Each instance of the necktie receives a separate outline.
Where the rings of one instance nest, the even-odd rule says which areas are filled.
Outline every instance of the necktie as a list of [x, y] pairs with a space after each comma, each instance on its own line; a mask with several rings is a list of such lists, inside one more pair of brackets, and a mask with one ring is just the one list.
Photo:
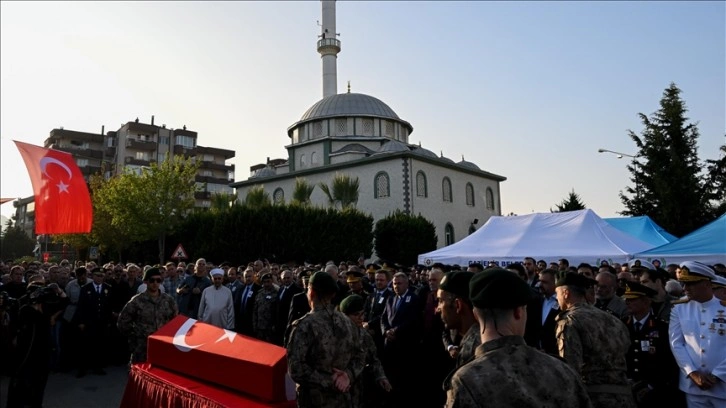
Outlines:
[[286, 285], [285, 287], [284, 285], [280, 291], [279, 297], [281, 300], [283, 296], [286, 289]]
[[401, 298], [398, 296], [396, 296], [396, 298], [394, 306], [394, 312], [398, 310], [400, 303]]
[[99, 285], [95, 288], [97, 288], [97, 292], [100, 296], [101, 292], [101, 286]]
[[246, 308], [246, 306], [250, 285], [246, 285], [245, 289], [242, 296], [242, 309], [245, 310]]
[[638, 333], [640, 332], [642, 325], [640, 322], [636, 322], [635, 325], [635, 332]]

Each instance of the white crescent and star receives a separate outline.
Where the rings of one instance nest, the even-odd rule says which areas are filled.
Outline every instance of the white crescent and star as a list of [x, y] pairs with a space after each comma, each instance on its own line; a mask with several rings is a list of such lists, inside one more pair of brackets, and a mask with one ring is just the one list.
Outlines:
[[[175, 334], [172, 342], [177, 349], [183, 352], [188, 352], [204, 345], [206, 343], [195, 345], [191, 345], [186, 342], [186, 336], [189, 330], [193, 327], [197, 320], [190, 318], [188, 318], [177, 331]], [[227, 338], [231, 344], [234, 340], [237, 334], [236, 332], [224, 329], [224, 332], [220, 338], [214, 342], [217, 343]]]
[[[57, 159], [50, 157], [44, 157], [39, 161], [41, 172], [49, 179], [53, 179], [48, 174], [46, 169], [49, 164], [53, 164], [57, 165], [62, 168], [67, 172], [69, 182], [72, 178], [72, 172], [70, 168], [64, 163]], [[62, 180], [56, 185], [59, 189], [59, 193], [69, 193], [68, 189], [69, 185], [64, 183]]]

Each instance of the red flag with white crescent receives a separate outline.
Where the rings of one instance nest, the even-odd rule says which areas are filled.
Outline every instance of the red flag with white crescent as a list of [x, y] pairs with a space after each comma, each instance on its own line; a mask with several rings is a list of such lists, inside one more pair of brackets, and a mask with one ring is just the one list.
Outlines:
[[20, 152], [25, 163], [33, 185], [35, 204], [35, 234], [87, 233], [91, 231], [93, 216], [91, 200], [86, 182], [71, 154], [56, 150], [48, 149], [22, 142], [14, 141]]

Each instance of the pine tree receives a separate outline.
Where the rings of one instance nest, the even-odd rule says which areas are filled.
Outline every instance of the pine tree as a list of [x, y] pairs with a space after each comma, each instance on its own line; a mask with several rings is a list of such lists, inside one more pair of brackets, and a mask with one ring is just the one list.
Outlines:
[[717, 160], [705, 160], [708, 164], [708, 184], [710, 196], [708, 197], [715, 203], [714, 214], [716, 216], [720, 216], [726, 212], [726, 144], [719, 147], [721, 157]]
[[585, 204], [581, 200], [580, 196], [576, 192], [575, 194], [574, 187], [568, 195], [560, 204], [556, 204], [556, 209], [554, 210], [550, 209], [551, 212], [558, 212], [575, 211], [585, 209]]
[[698, 127], [686, 117], [687, 108], [680, 96], [681, 90], [672, 82], [664, 92], [660, 102], [660, 109], [649, 117], [642, 113], [638, 113], [644, 127], [639, 136], [630, 129], [628, 134], [639, 150], [628, 169], [631, 173], [635, 187], [626, 187], [626, 193], [620, 193], [621, 200], [626, 209], [620, 214], [628, 216], [648, 215], [658, 224], [675, 235], [682, 236], [702, 226], [712, 219], [705, 179], [702, 175], [703, 166], [699, 163], [697, 152]]

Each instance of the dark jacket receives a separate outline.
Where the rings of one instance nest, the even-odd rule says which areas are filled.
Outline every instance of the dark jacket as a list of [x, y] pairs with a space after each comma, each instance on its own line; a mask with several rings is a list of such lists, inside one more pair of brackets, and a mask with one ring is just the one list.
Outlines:
[[[252, 283], [248, 291], [245, 286], [238, 288], [233, 296], [235, 316], [235, 330], [236, 332], [251, 336], [253, 335], [253, 327], [252, 323], [255, 300], [255, 297], [262, 288], [259, 284]], [[243, 298], [245, 295], [247, 298], [246, 303]]]

